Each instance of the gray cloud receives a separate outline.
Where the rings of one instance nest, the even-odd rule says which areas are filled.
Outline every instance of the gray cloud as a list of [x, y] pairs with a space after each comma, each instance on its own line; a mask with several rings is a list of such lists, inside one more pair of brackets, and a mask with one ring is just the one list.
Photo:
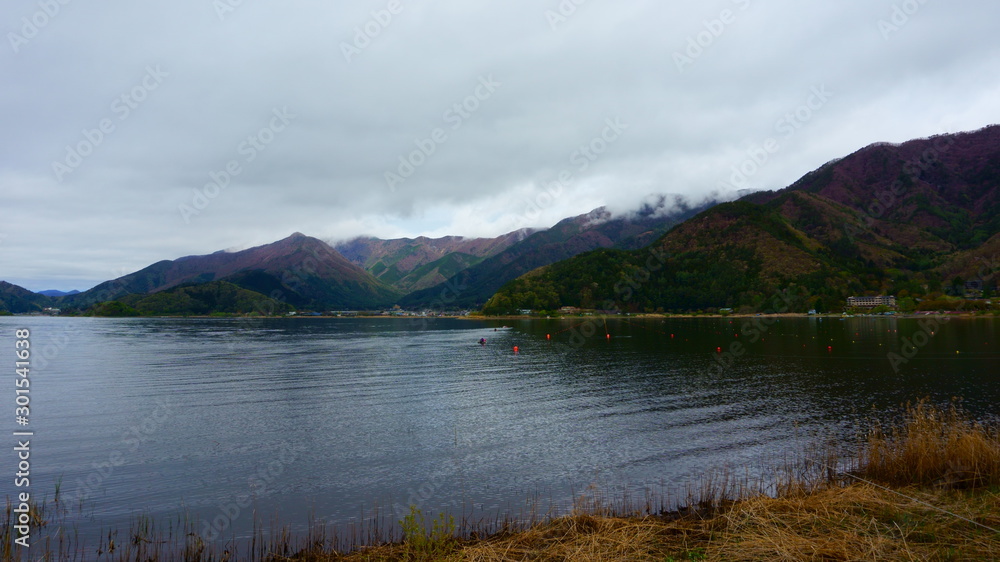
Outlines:
[[[727, 0], [698, 4], [634, 0], [460, 3], [290, 1], [278, 4], [244, 1], [229, 11], [230, 0], [155, 3], [20, 0], [5, 4], [0, 125], [5, 134], [0, 142], [0, 278], [32, 288], [80, 289], [161, 259], [265, 243], [299, 230], [328, 240], [356, 235], [496, 235], [517, 226], [546, 226], [604, 203], [625, 212], [652, 193], [681, 193], [693, 199], [739, 187], [776, 189], [823, 163], [869, 144], [980, 127], [1000, 120], [1000, 78], [994, 70], [1000, 46], [992, 38], [1000, 7], [988, 1], [849, 0], [835, 3]], [[526, 220], [526, 209], [564, 171], [572, 176], [559, 194]], [[411, 174], [391, 190], [385, 177], [422, 146]], [[232, 161], [240, 170], [211, 198], [212, 185]], [[612, 142], [599, 142], [609, 119], [628, 125]], [[601, 148], [583, 170], [580, 147]], [[295, 117], [274, 127], [275, 110]], [[812, 94], [819, 88], [832, 94], [820, 103]], [[765, 163], [752, 157], [767, 144]], [[195, 216], [182, 209], [203, 202]]]

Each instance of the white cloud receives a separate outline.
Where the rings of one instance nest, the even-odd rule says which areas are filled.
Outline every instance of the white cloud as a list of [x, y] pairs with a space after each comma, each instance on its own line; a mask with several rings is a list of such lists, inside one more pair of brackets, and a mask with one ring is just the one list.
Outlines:
[[[0, 65], [7, 80], [0, 96], [0, 199], [4, 213], [0, 258], [2, 278], [35, 289], [81, 289], [108, 278], [111, 270], [140, 268], [160, 259], [265, 243], [298, 231], [320, 237], [445, 235], [490, 236], [516, 225], [545, 226], [603, 204], [626, 210], [652, 193], [680, 193], [698, 200], [728, 179], [754, 145], [776, 135], [776, 121], [801, 105], [815, 86], [825, 85], [836, 93], [747, 180], [751, 187], [781, 188], [822, 163], [879, 140], [899, 141], [949, 130], [974, 129], [1000, 120], [1000, 80], [994, 70], [1000, 46], [992, 39], [1000, 5], [985, 2], [927, 3], [886, 39], [878, 26], [900, 2], [852, 0], [828, 4], [718, 0], [705, 5], [631, 0], [586, 3], [553, 30], [545, 14], [559, 3], [518, 0], [492, 5], [408, 3], [385, 24], [371, 24], [387, 1], [245, 3], [220, 17], [209, 2], [191, 0], [151, 5], [114, 0], [97, 5], [71, 2], [26, 42], [0, 49]], [[199, 215], [185, 223], [178, 209], [233, 159], [242, 171]], [[384, 175], [438, 128], [448, 136], [394, 192], [387, 187]], [[607, 119], [621, 119], [630, 128], [583, 171], [571, 160], [575, 149], [598, 136]], [[60, 183], [51, 167], [72, 147], [89, 139], [105, 118], [115, 126]], [[249, 161], [243, 144], [269, 126], [275, 108], [285, 107], [297, 117]], [[39, 7], [33, 0], [18, 0], [5, 6], [14, 34]], [[348, 64], [341, 48], [367, 26], [378, 31]], [[673, 54], [685, 51], [691, 38], [705, 45], [680, 73]], [[558, 196], [545, 199], [546, 187], [566, 169], [574, 175]], [[141, 92], [149, 67], [166, 73], [156, 88]], [[501, 83], [489, 96], [476, 95], [482, 77]], [[142, 96], [125, 115], [117, 101], [134, 91]], [[474, 96], [459, 121], [454, 108]], [[527, 210], [541, 196], [538, 213]]]

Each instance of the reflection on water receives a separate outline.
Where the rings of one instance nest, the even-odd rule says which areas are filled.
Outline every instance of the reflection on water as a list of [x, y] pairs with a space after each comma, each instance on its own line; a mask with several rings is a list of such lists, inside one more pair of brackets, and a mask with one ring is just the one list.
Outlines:
[[[30, 326], [37, 359], [32, 375], [33, 491], [50, 497], [61, 477], [63, 497], [87, 498], [73, 520], [85, 534], [103, 526], [125, 526], [136, 512], [160, 516], [186, 511], [203, 524], [225, 526], [226, 535], [248, 533], [253, 511], [303, 527], [309, 514], [335, 525], [370, 517], [375, 509], [396, 520], [411, 503], [427, 511], [518, 510], [531, 495], [562, 504], [592, 484], [657, 491], [684, 484], [710, 468], [755, 465], [797, 448], [816, 435], [853, 436], [861, 419], [922, 396], [941, 402], [959, 395], [976, 415], [995, 415], [1000, 398], [996, 320], [963, 319], [941, 325], [897, 371], [887, 355], [900, 352], [920, 327], [913, 319], [769, 319], [765, 331], [754, 332], [754, 319], [618, 319], [600, 323], [590, 339], [573, 338], [582, 319], [513, 322], [513, 329], [493, 331], [501, 322], [469, 320], [331, 319], [260, 320], [0, 318], [4, 349], [13, 349], [13, 328]], [[723, 356], [736, 341], [743, 354]]]

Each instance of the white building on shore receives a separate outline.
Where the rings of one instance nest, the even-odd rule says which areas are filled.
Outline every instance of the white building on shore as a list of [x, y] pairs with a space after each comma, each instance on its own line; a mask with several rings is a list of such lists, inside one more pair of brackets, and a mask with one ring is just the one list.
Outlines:
[[880, 306], [884, 306], [892, 308], [896, 308], [896, 300], [895, 296], [881, 296], [848, 297], [847, 302], [847, 306], [850, 308], [874, 308]]

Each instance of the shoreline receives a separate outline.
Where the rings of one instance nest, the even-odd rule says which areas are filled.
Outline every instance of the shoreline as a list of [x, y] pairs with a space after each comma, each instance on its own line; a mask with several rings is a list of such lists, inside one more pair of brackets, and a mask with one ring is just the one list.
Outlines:
[[[86, 559], [85, 552], [104, 552], [107, 560], [158, 560], [347, 561], [447, 560], [509, 561], [518, 560], [676, 560], [822, 559], [827, 560], [1000, 559], [1000, 426], [969, 418], [954, 406], [940, 408], [923, 401], [906, 407], [902, 420], [891, 427], [876, 426], [845, 452], [836, 453], [836, 444], [799, 451], [779, 469], [766, 488], [727, 472], [707, 471], [670, 510], [657, 509], [657, 499], [611, 499], [595, 490], [577, 498], [570, 513], [520, 522], [508, 516], [491, 521], [455, 521], [452, 516], [420, 513], [414, 506], [395, 526], [355, 529], [354, 535], [339, 535], [322, 526], [295, 533], [275, 519], [268, 530], [262, 525], [252, 538], [227, 540], [221, 545], [205, 540], [192, 523], [165, 531], [164, 521], [140, 520], [129, 529], [112, 530], [94, 542], [42, 533], [40, 546], [46, 559]], [[13, 546], [12, 505], [8, 501], [0, 542], [4, 561], [36, 560], [38, 552]], [[57, 501], [31, 505], [31, 517], [38, 529], [60, 529], [66, 508]]]
[[29, 314], [24, 313], [5, 315], [11, 318], [102, 318], [125, 319], [245, 319], [249, 320], [282, 319], [324, 319], [333, 320], [356, 319], [412, 320], [450, 319], [488, 321], [493, 320], [531, 320], [536, 321], [598, 319], [606, 320], [619, 319], [647, 320], [652, 319], [691, 319], [708, 318], [713, 319], [792, 318], [829, 319], [869, 318], [884, 319], [917, 319], [932, 316], [946, 316], [954, 318], [1000, 318], [1000, 312], [992, 311], [939, 311], [933, 312], [898, 313], [893, 315], [871, 314], [809, 314], [805, 313], [741, 314], [662, 314], [658, 313], [642, 314], [603, 314], [547, 316], [527, 315], [478, 316], [474, 315], [438, 315], [430, 316], [408, 315], [304, 315], [278, 316], [253, 316], [236, 314], [218, 315], [171, 315], [105, 316]]

